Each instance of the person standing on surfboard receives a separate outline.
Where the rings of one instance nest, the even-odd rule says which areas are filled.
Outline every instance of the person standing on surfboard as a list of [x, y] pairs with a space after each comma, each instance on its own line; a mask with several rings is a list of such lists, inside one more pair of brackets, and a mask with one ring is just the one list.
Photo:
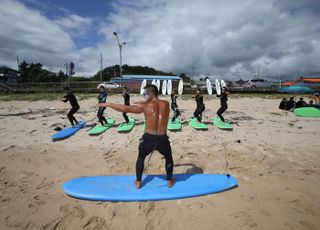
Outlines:
[[202, 113], [205, 109], [205, 106], [203, 102], [203, 97], [201, 93], [200, 89], [197, 89], [196, 91], [196, 95], [191, 98], [195, 98], [196, 104], [197, 105], [196, 109], [194, 113], [194, 117], [200, 122], [202, 121]]
[[173, 116], [171, 121], [174, 122], [177, 117], [181, 115], [180, 111], [178, 110], [177, 99], [179, 97], [174, 94], [176, 92], [172, 91], [171, 98], [171, 109], [173, 110], [174, 114], [174, 116]]
[[228, 94], [227, 89], [226, 87], [222, 87], [222, 89], [220, 97], [220, 103], [221, 107], [218, 109], [217, 114], [221, 121], [222, 122], [224, 123], [225, 121], [224, 117], [222, 115], [228, 108], [227, 102], [228, 100]]
[[170, 111], [168, 102], [164, 100], [160, 100], [158, 97], [158, 88], [154, 85], [148, 85], [144, 87], [145, 91], [145, 101], [136, 103], [130, 106], [120, 104], [110, 103], [99, 103], [98, 106], [109, 107], [115, 110], [120, 112], [131, 113], [139, 114], [144, 113], [145, 119], [146, 121], [145, 132], [140, 140], [139, 149], [139, 154], [136, 163], [136, 179], [134, 182], [135, 187], [140, 190], [142, 176], [144, 169], [144, 162], [145, 158], [155, 150], [158, 150], [165, 158], [165, 166], [167, 178], [167, 187], [171, 188], [174, 185], [175, 181], [172, 175], [173, 173], [174, 163], [173, 161], [171, 148], [169, 139], [167, 135], [167, 127], [169, 116]]
[[[104, 86], [101, 85], [99, 88], [99, 92], [98, 99], [99, 103], [105, 103], [107, 98], [107, 93]], [[107, 120], [106, 119], [103, 115], [104, 111], [106, 108], [104, 107], [99, 107], [97, 114], [98, 119], [102, 126], [103, 126], [107, 124]]]
[[77, 125], [78, 123], [78, 122], [74, 116], [74, 114], [78, 111], [80, 107], [76, 98], [72, 91], [71, 91], [69, 87], [65, 87], [64, 89], [65, 95], [63, 100], [61, 101], [66, 102], [70, 101], [69, 102], [71, 106], [72, 107], [67, 115], [68, 118], [72, 126], [74, 127], [74, 121]]
[[[124, 99], [124, 105], [130, 106], [130, 93], [129, 95], [127, 87], [123, 87], [122, 94], [122, 95]], [[129, 119], [126, 113], [125, 112], [122, 114], [127, 124], [128, 122], [129, 124]]]

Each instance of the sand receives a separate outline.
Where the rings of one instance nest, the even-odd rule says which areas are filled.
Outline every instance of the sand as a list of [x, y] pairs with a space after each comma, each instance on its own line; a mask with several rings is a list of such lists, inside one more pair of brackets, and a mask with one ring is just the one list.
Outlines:
[[[191, 99], [178, 101], [185, 121], [182, 132], [168, 133], [172, 146], [176, 173], [227, 173], [225, 157], [228, 157], [229, 171], [238, 181], [239, 187], [222, 193], [193, 198], [169, 201], [120, 203], [94, 202], [73, 199], [62, 192], [61, 186], [64, 181], [74, 177], [94, 175], [107, 175], [134, 174], [137, 154], [138, 140], [142, 133], [143, 116], [135, 115], [139, 124], [129, 134], [119, 134], [114, 127], [98, 137], [90, 137], [86, 132], [96, 121], [96, 99], [80, 100], [81, 111], [76, 116], [87, 121], [87, 126], [69, 139], [59, 142], [52, 142], [49, 137], [55, 132], [53, 128], [69, 124], [65, 115], [70, 105], [58, 101], [14, 102], [0, 102], [0, 229], [151, 229], [201, 230], [206, 229], [319, 229], [320, 223], [320, 150], [320, 120], [315, 118], [300, 118], [291, 113], [278, 110], [279, 99], [247, 98], [234, 98], [230, 96], [229, 109], [224, 116], [235, 125], [233, 131], [222, 131], [210, 125], [219, 104], [218, 99], [214, 97], [205, 101], [206, 109], [203, 120], [210, 123], [209, 131], [196, 131], [187, 125], [186, 119], [193, 114], [195, 102]], [[164, 162], [159, 153], [154, 153], [148, 167], [147, 173], [164, 173]], [[108, 109], [107, 114], [116, 118], [117, 124], [123, 120], [121, 114]], [[109, 101], [122, 103], [121, 96], [110, 96]], [[132, 102], [142, 100], [141, 96], [132, 96]]]

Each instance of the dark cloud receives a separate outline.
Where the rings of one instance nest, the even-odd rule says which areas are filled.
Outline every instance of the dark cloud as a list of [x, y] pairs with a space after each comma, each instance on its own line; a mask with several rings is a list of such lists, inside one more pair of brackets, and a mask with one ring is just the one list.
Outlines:
[[58, 69], [65, 60], [72, 60], [76, 63], [77, 73], [88, 74], [95, 73], [99, 68], [99, 53], [104, 52], [104, 65], [111, 65], [119, 62], [117, 43], [112, 32], [117, 31], [121, 40], [128, 43], [123, 49], [123, 62], [132, 65], [148, 65], [169, 71], [191, 73], [194, 65], [197, 74], [216, 74], [232, 77], [246, 73], [256, 73], [259, 68], [264, 75], [298, 74], [313, 72], [320, 72], [318, 61], [320, 57], [320, 25], [318, 21], [320, 14], [320, 1], [279, 0], [268, 0], [264, 1], [252, 0], [231, 0], [227, 1], [211, 0], [193, 1], [189, 0], [157, 1], [144, 0], [136, 1], [121, 1], [113, 3], [113, 10], [105, 19], [95, 24], [98, 28], [97, 34], [105, 38], [94, 46], [80, 49], [75, 48], [74, 41], [66, 28], [77, 31], [83, 36], [91, 36], [86, 31], [93, 23], [92, 19], [76, 15], [59, 19], [50, 20], [39, 12], [28, 8], [18, 2], [3, 0], [0, 6], [0, 24], [3, 31], [0, 35], [0, 62], [13, 63], [17, 55], [46, 62], [45, 64]]

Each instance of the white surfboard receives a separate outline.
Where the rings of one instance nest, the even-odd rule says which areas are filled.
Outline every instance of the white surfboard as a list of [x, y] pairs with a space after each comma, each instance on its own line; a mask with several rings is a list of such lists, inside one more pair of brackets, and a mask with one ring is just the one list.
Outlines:
[[220, 84], [221, 88], [226, 87], [226, 84], [224, 80], [220, 80]]
[[156, 85], [156, 81], [157, 80], [153, 79], [151, 84], [154, 85]]
[[182, 95], [183, 91], [183, 80], [182, 79], [179, 81], [178, 90], [179, 95]]
[[216, 91], [217, 96], [220, 96], [221, 95], [221, 91], [220, 80], [216, 79], [215, 81], [215, 85]]
[[211, 95], [212, 95], [212, 86], [210, 81], [207, 77], [206, 81], [206, 85], [208, 94]]
[[172, 91], [172, 81], [170, 80], [168, 80], [167, 85], [167, 94], [170, 95], [171, 95]]
[[166, 95], [167, 91], [167, 82], [168, 81], [164, 80], [162, 86], [162, 95]]
[[142, 95], [143, 95], [145, 90], [144, 87], [145, 87], [147, 82], [146, 83], [146, 79], [144, 79], [141, 84], [140, 93]]
[[157, 87], [159, 92], [160, 88], [160, 80], [156, 80], [156, 84], [155, 84]]

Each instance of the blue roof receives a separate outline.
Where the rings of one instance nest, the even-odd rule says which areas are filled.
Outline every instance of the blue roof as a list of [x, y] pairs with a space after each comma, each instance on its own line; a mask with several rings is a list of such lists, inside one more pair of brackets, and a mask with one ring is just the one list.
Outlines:
[[123, 75], [123, 79], [119, 78], [112, 78], [111, 81], [119, 81], [123, 80], [128, 81], [141, 81], [145, 79], [148, 80], [154, 80], [152, 79], [159, 80], [178, 80], [182, 79], [178, 76], [170, 76], [152, 75]]

